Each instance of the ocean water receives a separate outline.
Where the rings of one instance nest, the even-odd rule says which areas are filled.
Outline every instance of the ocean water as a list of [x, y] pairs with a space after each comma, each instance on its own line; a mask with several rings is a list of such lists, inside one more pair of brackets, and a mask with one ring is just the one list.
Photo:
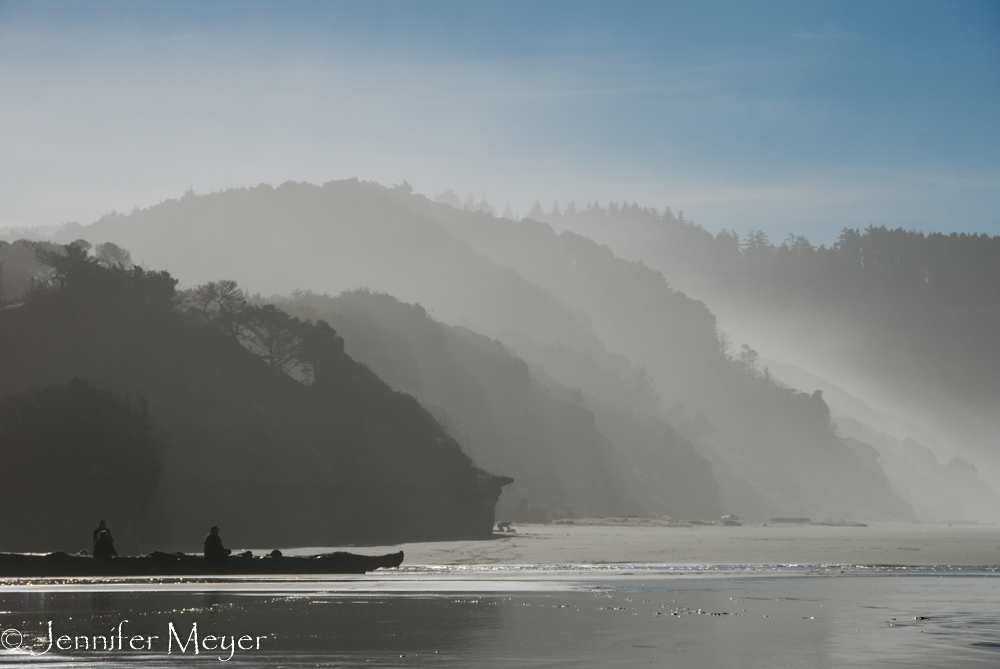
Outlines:
[[1000, 571], [995, 567], [819, 565], [494, 564], [414, 565], [364, 576], [242, 579], [154, 579], [0, 580], [1, 664], [54, 667], [236, 666], [241, 667], [842, 667], [1000, 667]]

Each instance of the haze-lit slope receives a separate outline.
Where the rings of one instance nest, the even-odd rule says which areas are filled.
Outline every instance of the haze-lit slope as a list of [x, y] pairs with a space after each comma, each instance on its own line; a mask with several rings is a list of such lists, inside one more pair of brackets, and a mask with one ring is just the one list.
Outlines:
[[940, 462], [936, 452], [943, 450], [934, 438], [912, 423], [875, 410], [835, 385], [795, 367], [775, 362], [769, 362], [772, 376], [794, 387], [808, 387], [821, 389], [825, 400], [829, 405], [839, 434], [871, 446], [878, 452], [879, 461], [899, 495], [911, 505], [918, 519], [929, 522], [958, 521], [993, 522], [1000, 507], [1000, 496], [988, 484], [975, 466], [957, 456]]
[[710, 302], [726, 328], [767, 356], [797, 365], [832, 381], [871, 405], [903, 417], [935, 435], [948, 459], [958, 453], [984, 464], [994, 483], [1000, 483], [1000, 346], [1000, 236], [929, 234], [874, 228], [844, 231], [833, 247], [814, 247], [802, 236], [774, 244], [760, 232], [742, 239], [726, 231], [714, 236], [689, 222], [640, 207], [592, 208], [561, 216], [558, 223], [606, 243], [626, 257], [644, 261], [690, 293]]
[[[852, 449], [835, 436], [823, 398], [781, 389], [763, 378], [763, 370], [744, 369], [725, 354], [715, 328], [715, 318], [704, 304], [670, 288], [660, 273], [616, 257], [610, 249], [569, 231], [557, 235], [548, 225], [527, 219], [517, 222], [457, 210], [412, 198], [407, 203], [422, 214], [441, 220], [471, 243], [476, 251], [518, 271], [571, 306], [589, 315], [595, 331], [612, 350], [621, 351], [651, 374], [653, 387], [660, 392], [667, 407], [684, 407], [689, 415], [709, 418], [709, 431], [699, 434], [713, 456], [725, 504], [756, 515], [798, 512], [819, 515], [834, 513], [867, 515], [878, 513], [907, 515], [908, 509], [890, 491], [882, 471], [869, 454]], [[550, 356], [537, 351], [531, 352], [514, 342], [515, 349], [545, 365]], [[575, 365], [563, 365], [559, 367], [571, 374]]]
[[[330, 370], [310, 385], [302, 384], [244, 348], [232, 332], [178, 309], [173, 279], [165, 273], [102, 266], [78, 254], [62, 261], [57, 288], [33, 293], [25, 303], [0, 309], [0, 396], [80, 378], [98, 387], [147, 401], [152, 422], [169, 436], [159, 485], [148, 512], [136, 518], [135, 509], [114, 506], [83, 509], [88, 518], [120, 519], [118, 535], [160, 547], [197, 546], [209, 526], [223, 526], [228, 540], [238, 546], [338, 545], [345, 543], [490, 537], [494, 506], [504, 480], [479, 470], [413, 397], [393, 391], [372, 372], [343, 353], [343, 342], [332, 339], [313, 349], [311, 366]], [[20, 529], [14, 521], [5, 530], [0, 545], [9, 550], [76, 550], [86, 546], [88, 526], [78, 527], [75, 539], [64, 524]], [[128, 482], [114, 479], [95, 461], [79, 473], [114, 498], [115, 489], [128, 489]], [[36, 490], [48, 506], [72, 509], [83, 501], [69, 497], [71, 490]], [[3, 492], [6, 510], [32, 505], [32, 498], [8, 486]], [[3, 443], [0, 452], [16, 445]]]
[[421, 306], [404, 304], [389, 295], [355, 291], [333, 298], [310, 294], [276, 300], [283, 310], [303, 317], [326, 320], [347, 338], [347, 353], [364, 363], [394, 387], [415, 396], [436, 415], [479, 466], [511, 475], [516, 481], [506, 488], [501, 502], [510, 513], [525, 497], [531, 507], [546, 507], [554, 517], [591, 517], [633, 515], [668, 515], [675, 518], [718, 516], [718, 489], [707, 460], [665, 422], [649, 415], [609, 404], [536, 377], [523, 362], [500, 343], [462, 327], [448, 327], [430, 318]]
[[[333, 292], [362, 285], [420, 303], [444, 322], [467, 325], [507, 343], [530, 363], [539, 365], [565, 386], [583, 385], [587, 395], [602, 396], [601, 378], [618, 377], [615, 383], [641, 387], [649, 383], [663, 395], [667, 408], [686, 404], [688, 419], [706, 416], [705, 430], [689, 432], [713, 457], [726, 509], [758, 518], [770, 515], [908, 516], [909, 508], [891, 492], [886, 479], [833, 434], [823, 399], [782, 390], [734, 365], [721, 351], [712, 315], [705, 306], [671, 289], [657, 271], [619, 259], [608, 249], [574, 234], [555, 235], [548, 226], [530, 221], [519, 222], [456, 210], [401, 189], [347, 180], [318, 186], [289, 184], [182, 198], [125, 216], [109, 215], [88, 228], [69, 229], [67, 235], [88, 237], [92, 241], [114, 240], [132, 249], [137, 259], [164, 264], [186, 281], [198, 282], [210, 276], [229, 276], [256, 290], [287, 292], [294, 287]], [[632, 362], [608, 354], [604, 345]], [[567, 378], [584, 370], [585, 380]]]

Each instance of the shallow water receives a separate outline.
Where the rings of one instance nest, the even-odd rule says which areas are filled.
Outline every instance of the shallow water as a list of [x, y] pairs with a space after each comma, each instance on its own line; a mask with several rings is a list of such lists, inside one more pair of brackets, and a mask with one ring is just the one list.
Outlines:
[[[0, 628], [20, 630], [4, 638], [14, 649], [0, 650], [0, 663], [46, 666], [189, 666], [197, 664], [250, 667], [382, 666], [505, 667], [574, 666], [779, 667], [994, 667], [1000, 665], [1000, 575], [995, 567], [911, 567], [615, 564], [611, 565], [491, 565], [417, 566], [359, 577], [228, 579], [7, 580], [0, 588]], [[200, 644], [210, 635], [227, 637], [207, 644], [228, 648], [194, 652], [189, 636], [196, 623]], [[69, 650], [48, 649], [48, 621], [52, 621], [53, 641], [66, 634]], [[93, 637], [111, 637], [112, 649], [92, 650]], [[76, 648], [85, 635], [89, 649]], [[244, 650], [234, 646], [242, 636]]]

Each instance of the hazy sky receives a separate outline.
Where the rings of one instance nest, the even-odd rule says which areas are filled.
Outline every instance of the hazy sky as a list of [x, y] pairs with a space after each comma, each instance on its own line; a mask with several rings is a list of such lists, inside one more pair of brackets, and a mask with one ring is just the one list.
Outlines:
[[1000, 232], [1000, 3], [925, 2], [655, 3], [514, 2], [26, 3], [0, 1], [0, 226], [90, 222], [109, 210], [148, 206], [192, 187], [198, 192], [290, 180], [317, 182], [356, 176], [389, 184], [405, 179], [427, 195], [448, 187], [485, 196], [502, 209], [507, 200], [523, 215], [533, 201], [634, 200], [649, 206], [678, 208], [708, 228], [763, 229], [779, 239], [791, 230], [827, 242], [843, 227], [882, 224], [920, 229]]

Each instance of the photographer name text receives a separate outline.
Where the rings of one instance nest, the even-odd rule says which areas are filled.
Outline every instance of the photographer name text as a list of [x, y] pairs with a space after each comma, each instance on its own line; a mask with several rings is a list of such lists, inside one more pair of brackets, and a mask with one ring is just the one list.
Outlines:
[[[261, 651], [261, 642], [270, 635], [220, 635], [199, 633], [198, 622], [194, 622], [186, 633], [171, 621], [163, 635], [140, 634], [127, 630], [128, 620], [123, 620], [113, 627], [110, 634], [87, 635], [63, 634], [54, 627], [54, 623], [50, 619], [47, 623], [47, 631], [40, 635], [27, 634], [15, 629], [4, 630], [0, 639], [5, 650], [26, 650], [32, 657], [69, 651], [148, 652], [165, 649], [167, 654], [187, 654], [194, 655], [219, 653], [218, 660], [225, 662], [231, 660], [238, 651]], [[39, 640], [26, 648], [22, 648], [30, 637]]]

